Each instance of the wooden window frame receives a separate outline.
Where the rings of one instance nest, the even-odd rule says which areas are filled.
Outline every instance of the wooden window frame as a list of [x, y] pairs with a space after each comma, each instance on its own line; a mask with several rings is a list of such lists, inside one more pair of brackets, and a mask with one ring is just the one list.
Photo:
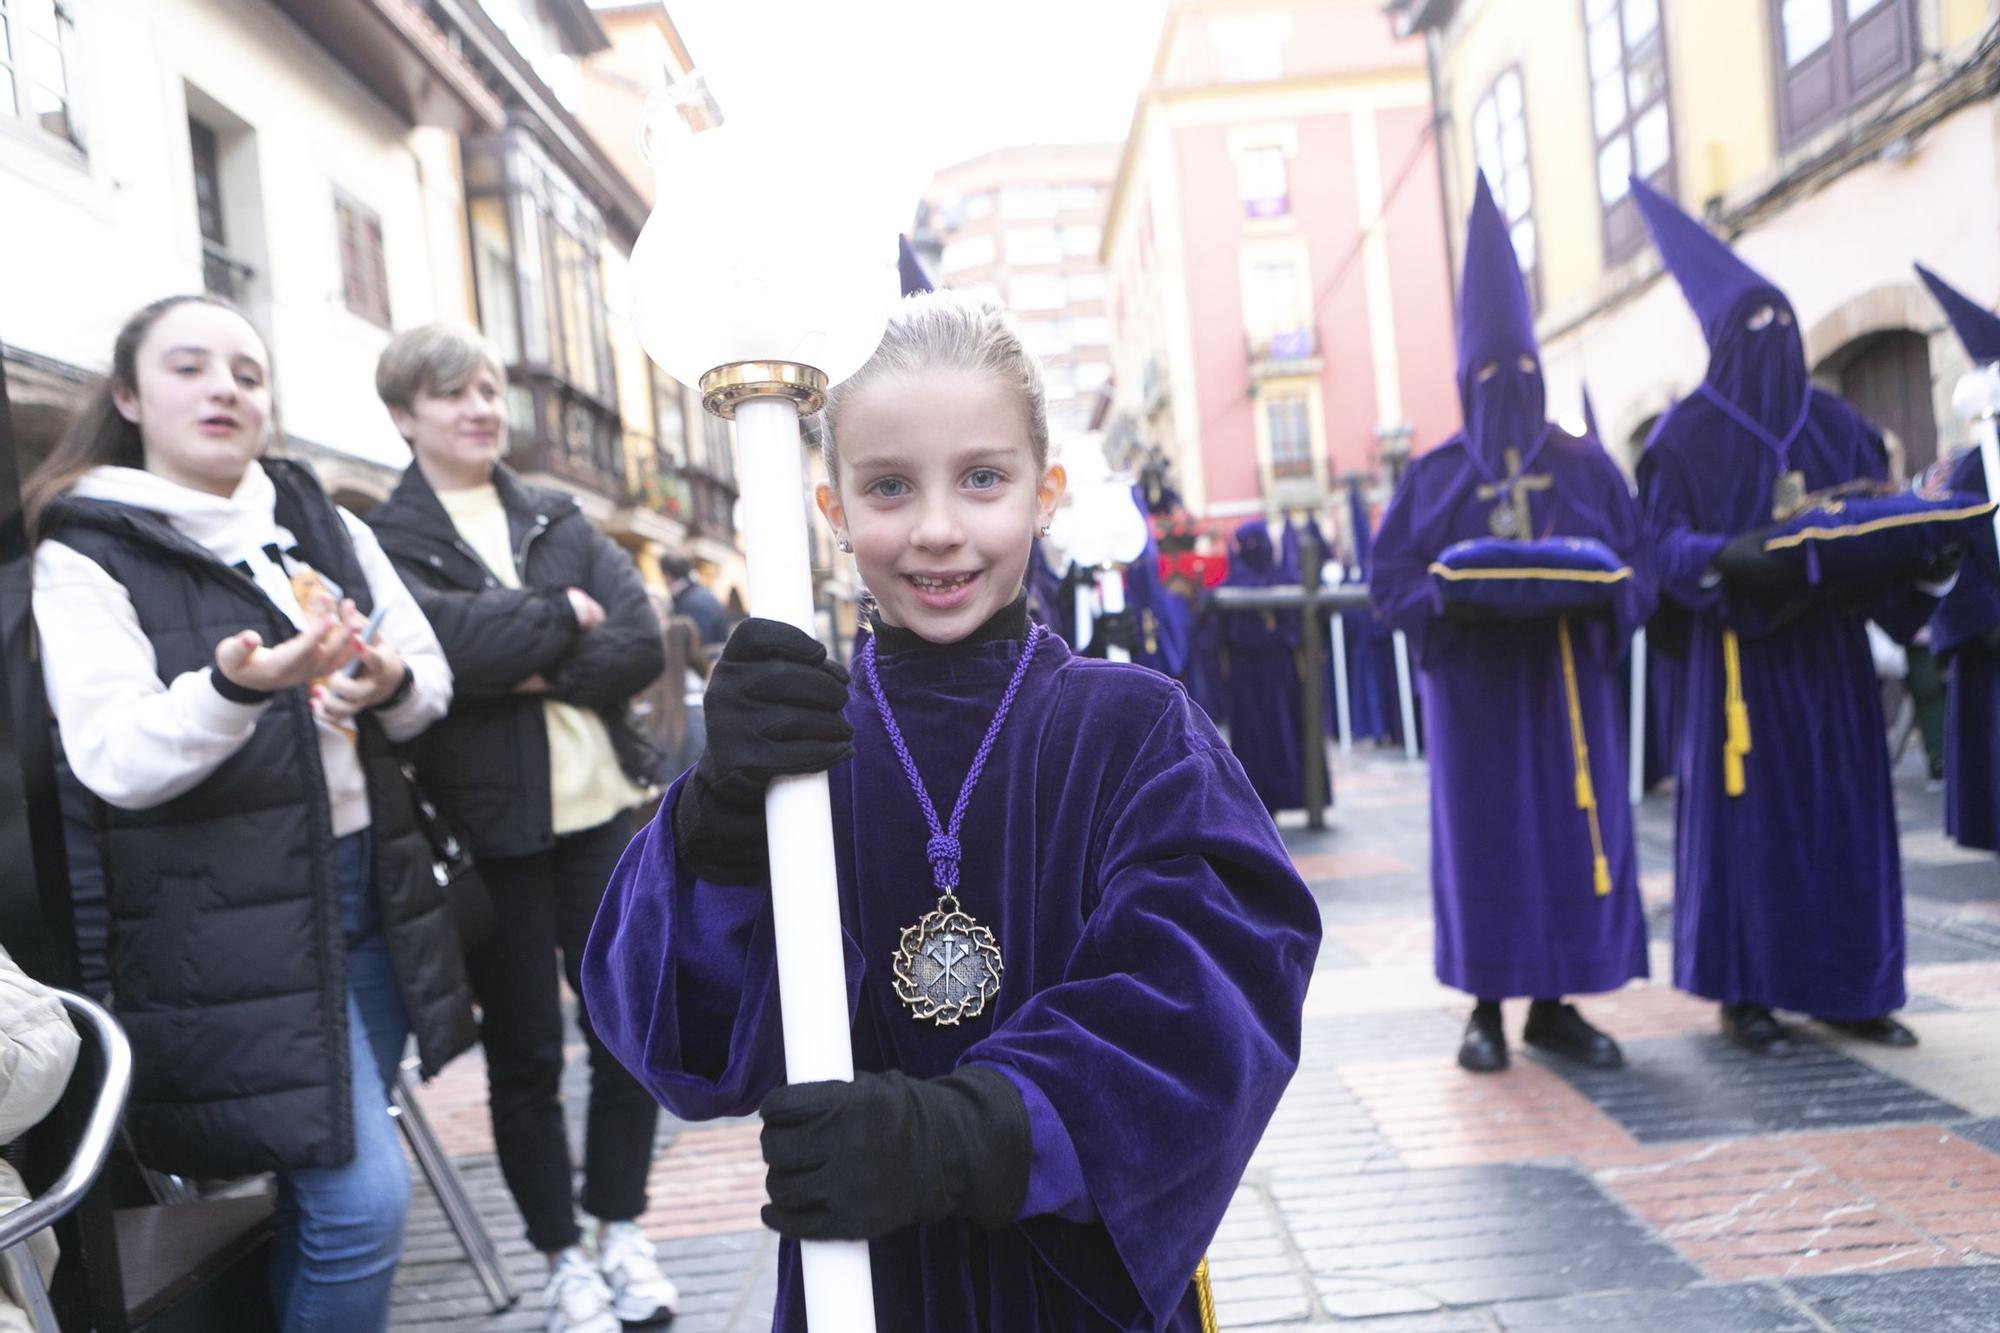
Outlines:
[[1658, 47], [1662, 78], [1658, 93], [1641, 105], [1633, 105], [1630, 95], [1632, 45], [1625, 28], [1625, 0], [1614, 0], [1609, 18], [1617, 26], [1619, 37], [1619, 77], [1623, 86], [1624, 115], [1617, 125], [1600, 134], [1596, 121], [1595, 80], [1590, 68], [1591, 21], [1589, 15], [1591, 0], [1579, 0], [1582, 8], [1588, 122], [1592, 133], [1591, 177], [1593, 192], [1599, 206], [1602, 251], [1606, 268], [1622, 263], [1648, 247], [1648, 233], [1628, 190], [1607, 204], [1603, 196], [1598, 164], [1606, 147], [1621, 138], [1625, 141], [1629, 174], [1638, 175], [1638, 124], [1642, 116], [1657, 106], [1664, 107], [1667, 120], [1667, 155], [1661, 164], [1641, 179], [1669, 198], [1677, 198], [1677, 155], [1671, 57], [1666, 30], [1668, 0], [1656, 0], [1656, 25], [1651, 37]]
[[338, 189], [334, 193], [336, 242], [340, 260], [343, 300], [349, 312], [385, 330], [393, 328], [388, 285], [384, 234], [380, 215]]
[[[1310, 398], [1303, 392], [1278, 392], [1265, 397], [1261, 405], [1264, 412], [1269, 443], [1271, 473], [1274, 479], [1310, 477], [1314, 476], [1314, 447]], [[1296, 408], [1299, 428], [1299, 448], [1296, 457], [1281, 455], [1277, 411], [1282, 407], [1286, 409]]]
[[[74, 70], [76, 24], [69, 0], [52, 0], [53, 34], [26, 30], [18, 0], [0, 0], [0, 31], [6, 35], [0, 41], [0, 72], [10, 81], [11, 105], [0, 101], [0, 121], [14, 121], [80, 152], [84, 152], [83, 135], [77, 112]], [[52, 47], [62, 88], [52, 88], [36, 76], [24, 54], [26, 41], [41, 41]], [[34, 93], [37, 88], [59, 99], [63, 129], [52, 128], [34, 109]]]
[[[1499, 180], [1489, 173], [1488, 182], [1509, 232], [1511, 244], [1513, 228], [1525, 219], [1532, 227], [1535, 238], [1535, 263], [1524, 267], [1522, 273], [1532, 312], [1539, 315], [1542, 307], [1541, 286], [1543, 239], [1536, 211], [1536, 191], [1532, 159], [1532, 142], [1528, 123], [1525, 73], [1518, 62], [1496, 72], [1481, 96], [1475, 100], [1467, 124], [1472, 159], [1476, 169], [1485, 166], [1479, 161], [1478, 124], [1480, 109], [1490, 103], [1494, 106], [1496, 151], [1501, 154]], [[1527, 188], [1528, 206], [1521, 218], [1507, 218], [1506, 212], [1512, 176], [1504, 159], [1504, 127], [1498, 108], [1497, 94], [1502, 81], [1511, 75], [1521, 89], [1520, 122], [1523, 142], [1521, 173]], [[1521, 257], [1516, 246], [1515, 255], [1518, 266]]]
[[[1827, 42], [1795, 67], [1787, 61], [1783, 15], [1784, 0], [1768, 0], [1765, 9], [1771, 37], [1770, 56], [1780, 152], [1788, 152], [1799, 147], [1857, 107], [1903, 83], [1922, 62], [1922, 41], [1916, 0], [1882, 0], [1876, 11], [1862, 17], [1862, 26], [1872, 32], [1879, 28], [1901, 43], [1901, 58], [1858, 87], [1853, 82], [1851, 61], [1853, 52], [1848, 0], [1829, 0], [1832, 30]], [[1825, 108], [1804, 116], [1794, 111], [1791, 88], [1796, 76], [1823, 68], [1833, 83], [1832, 94]]]

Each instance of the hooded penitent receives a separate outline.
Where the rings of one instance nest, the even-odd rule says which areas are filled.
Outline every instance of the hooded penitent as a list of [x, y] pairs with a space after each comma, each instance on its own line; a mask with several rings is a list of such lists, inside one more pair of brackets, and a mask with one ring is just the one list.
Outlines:
[[[2000, 633], [2000, 555], [1988, 525], [1971, 544], [1956, 585], [1940, 603], [1931, 623], [1931, 646], [1942, 662], [1948, 662], [1945, 748], [1945, 822], [1947, 834], [1964, 846], [2000, 852], [2000, 649], [1992, 642]], [[1974, 365], [1985, 367], [2000, 359], [2000, 318], [1919, 265], [1916, 270], [1935, 296]], [[1969, 448], [1940, 464], [1943, 492], [1992, 495], [1979, 449]]]
[[[1258, 611], [1226, 612], [1216, 609], [1210, 614], [1222, 616], [1222, 640], [1226, 653], [1226, 693], [1231, 745], [1264, 805], [1271, 810], [1304, 808], [1302, 694], [1296, 656], [1300, 640], [1298, 611]], [[1263, 519], [1241, 523], [1233, 537], [1233, 551], [1225, 587], [1266, 587], [1297, 581], [1297, 573], [1285, 573]]]
[[1886, 474], [1880, 435], [1847, 403], [1810, 385], [1796, 318], [1782, 291], [1659, 193], [1633, 182], [1635, 199], [1710, 348], [1705, 380], [1664, 415], [1638, 465], [1638, 481], [1662, 588], [1687, 621], [1677, 717], [1676, 983], [1699, 996], [1843, 1019], [1876, 1018], [1904, 1002], [1904, 948], [1900, 872], [1880, 698], [1864, 628], [1867, 617], [1905, 636], [1929, 614], [1930, 602], [1901, 585], [1861, 606], [1828, 604], [1802, 614], [1786, 600], [1722, 585], [1713, 564], [1730, 539], [1774, 524], [1774, 513], [1807, 493]]
[[[1372, 544], [1371, 593], [1383, 617], [1410, 636], [1420, 676], [1432, 791], [1432, 872], [1438, 977], [1483, 999], [1609, 991], [1648, 971], [1629, 806], [1622, 799], [1625, 748], [1620, 660], [1633, 630], [1652, 610], [1652, 582], [1641, 531], [1625, 478], [1594, 441], [1572, 437], [1547, 423], [1532, 312], [1506, 227], [1481, 178], [1468, 225], [1459, 318], [1458, 379], [1466, 429], [1413, 461]], [[1612, 551], [1630, 575], [1605, 585], [1601, 603], [1565, 618], [1525, 596], [1515, 619], [1474, 619], [1451, 615], [1433, 593], [1431, 568], [1449, 548], [1479, 541], [1504, 552], [1520, 542], [1550, 537], [1589, 539]]]

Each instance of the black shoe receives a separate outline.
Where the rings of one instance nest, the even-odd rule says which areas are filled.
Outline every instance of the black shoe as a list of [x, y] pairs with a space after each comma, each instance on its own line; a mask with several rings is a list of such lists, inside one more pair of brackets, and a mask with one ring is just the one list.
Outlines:
[[1499, 1006], [1477, 1006], [1467, 1024], [1458, 1056], [1458, 1065], [1471, 1072], [1496, 1072], [1508, 1068], [1509, 1058]]
[[1894, 1048], [1909, 1048], [1920, 1044], [1915, 1032], [1890, 1015], [1863, 1020], [1842, 1020], [1818, 1019], [1825, 1025], [1859, 1039]]
[[1770, 1009], [1758, 1005], [1740, 1004], [1722, 1004], [1721, 1009], [1721, 1022], [1724, 1034], [1740, 1048], [1759, 1054], [1782, 1054], [1791, 1051], [1793, 1044], [1787, 1030], [1777, 1022]]
[[1609, 1069], [1623, 1067], [1622, 1051], [1614, 1040], [1587, 1022], [1572, 1003], [1538, 1000], [1531, 1003], [1524, 1031], [1524, 1040], [1531, 1046], [1596, 1069]]

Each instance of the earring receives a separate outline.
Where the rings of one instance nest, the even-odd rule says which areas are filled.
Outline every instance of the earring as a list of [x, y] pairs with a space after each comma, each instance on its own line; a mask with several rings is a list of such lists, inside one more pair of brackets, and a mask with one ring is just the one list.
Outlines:
[[840, 552], [845, 553], [852, 553], [854, 548], [850, 539], [842, 534], [837, 540], [837, 547]]
[[1052, 523], [1042, 523], [1038, 529], [1038, 536], [1045, 539], [1051, 535]]

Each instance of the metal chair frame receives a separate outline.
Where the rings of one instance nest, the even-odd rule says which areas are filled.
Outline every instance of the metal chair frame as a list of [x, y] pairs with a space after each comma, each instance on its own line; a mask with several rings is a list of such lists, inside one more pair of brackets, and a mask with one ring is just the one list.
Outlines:
[[496, 1248], [451, 1161], [434, 1134], [415, 1097], [408, 1072], [417, 1061], [405, 1061], [392, 1088], [390, 1113], [395, 1117], [422, 1172], [484, 1290], [493, 1314], [509, 1309], [518, 1300]]
[[46, 1286], [28, 1245], [30, 1238], [62, 1219], [80, 1203], [98, 1177], [115, 1140], [131, 1084], [132, 1061], [130, 1044], [118, 1022], [102, 1007], [84, 996], [58, 989], [53, 992], [102, 1048], [105, 1065], [97, 1097], [67, 1166], [48, 1191], [0, 1219], [0, 1265], [23, 1300], [24, 1309], [36, 1333], [60, 1333]]

